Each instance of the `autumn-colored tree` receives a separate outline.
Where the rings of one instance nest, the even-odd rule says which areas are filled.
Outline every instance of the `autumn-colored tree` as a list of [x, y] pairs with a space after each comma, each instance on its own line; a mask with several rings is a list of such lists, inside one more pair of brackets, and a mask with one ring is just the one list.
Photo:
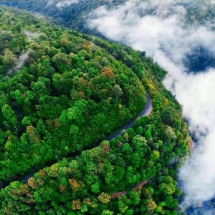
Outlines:
[[154, 210], [157, 206], [155, 202], [151, 199], [147, 200], [147, 210], [150, 211]]
[[81, 208], [82, 208], [80, 199], [79, 199], [72, 201], [72, 209], [75, 210], [81, 210]]
[[102, 192], [98, 197], [99, 201], [100, 201], [105, 204], [109, 203], [111, 198], [111, 196], [107, 193]]
[[101, 75], [108, 79], [111, 78], [113, 78], [117, 76], [114, 74], [112, 69], [108, 67], [104, 67], [103, 69], [102, 67], [101, 74]]

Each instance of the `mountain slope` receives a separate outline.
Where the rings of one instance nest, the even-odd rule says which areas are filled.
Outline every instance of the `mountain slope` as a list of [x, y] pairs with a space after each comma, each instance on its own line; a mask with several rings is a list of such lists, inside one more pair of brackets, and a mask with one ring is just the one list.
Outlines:
[[[0, 132], [1, 138], [1, 179], [12, 183], [0, 191], [0, 213], [5, 214], [109, 214], [117, 213], [126, 214], [177, 214], [178, 196], [181, 191], [177, 188], [176, 177], [176, 171], [188, 154], [190, 139], [187, 127], [181, 116], [181, 108], [170, 92], [164, 89], [161, 82], [166, 72], [156, 64], [142, 52], [108, 41], [52, 25], [21, 11], [2, 8], [0, 12], [1, 30], [1, 82], [0, 86], [1, 128]], [[146, 89], [152, 99], [153, 111], [149, 117], [138, 118], [135, 124], [120, 136], [110, 141], [104, 141], [95, 148], [96, 144], [140, 113], [145, 104]], [[10, 182], [16, 177], [27, 174], [35, 168], [43, 168], [27, 181], [18, 181]], [[116, 198], [111, 198], [121, 191], [126, 194]], [[151, 179], [143, 189], [142, 187], [148, 179]], [[52, 167], [46, 167], [53, 163]]]
[[51, 26], [25, 13], [1, 10], [1, 50], [0, 67], [2, 83], [0, 87], [1, 97], [1, 130], [1, 144], [3, 148], [1, 152], [1, 168], [0, 179], [8, 180], [18, 174], [23, 174], [33, 168], [37, 168], [52, 160], [57, 160], [61, 157], [71, 153], [79, 152], [100, 140], [133, 118], [143, 109], [145, 102], [145, 90], [138, 78], [129, 68], [92, 42], [75, 35], [70, 31]]
[[86, 24], [85, 18], [86, 15], [95, 9], [101, 6], [106, 6], [109, 8], [113, 8], [127, 1], [128, 0], [105, 0], [87, 1], [83, 0], [75, 1], [58, 1], [60, 0], [52, 1], [47, 0], [41, 1], [34, 1], [28, 0], [30, 1], [2, 1], [2, 4], [13, 7], [16, 7], [20, 9], [24, 9], [28, 11], [32, 11], [32, 12], [41, 14], [53, 18], [52, 21], [57, 24], [60, 24], [66, 26], [75, 30], [82, 31], [86, 33], [90, 33], [90, 30], [85, 28], [85, 22]]
[[[49, 17], [54, 23], [68, 27], [86, 33], [88, 33], [105, 37], [105, 34], [101, 34], [96, 28], [93, 29], [89, 27], [91, 22], [96, 16], [94, 12], [95, 10], [102, 11], [104, 8], [109, 11], [114, 8], [119, 8], [127, 3], [129, 8], [129, 0], [112, 0], [84, 1], [86, 0], [72, 1], [47, 1], [49, 0], [41, 1], [13, 1], [3, 1], [2, 4], [38, 13], [37, 16], [41, 16], [44, 15]], [[180, 21], [184, 29], [196, 28], [203, 27], [214, 31], [214, 24], [213, 20], [215, 16], [215, 4], [209, 0], [205, 1], [175, 1], [165, 2], [161, 4], [158, 2], [153, 4], [147, 0], [135, 2], [137, 8], [138, 8], [136, 16], [140, 18], [148, 16], [154, 16], [166, 19], [175, 14], [181, 14], [181, 19]], [[196, 44], [190, 47], [191, 50], [184, 56], [183, 64], [187, 70], [187, 72], [199, 72], [215, 66], [214, 55], [212, 51], [200, 44]], [[161, 49], [168, 53], [164, 44]]]

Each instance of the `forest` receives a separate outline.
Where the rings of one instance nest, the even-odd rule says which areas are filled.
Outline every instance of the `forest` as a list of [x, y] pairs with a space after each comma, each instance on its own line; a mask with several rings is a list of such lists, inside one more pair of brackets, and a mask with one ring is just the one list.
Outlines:
[[[1, 7], [0, 12], [0, 142], [0, 178], [2, 186], [0, 193], [0, 214], [101, 214], [105, 215], [116, 214], [166, 214], [172, 215], [180, 213], [178, 198], [183, 194], [177, 186], [177, 171], [189, 154], [191, 140], [189, 134], [187, 125], [182, 118], [181, 107], [172, 94], [165, 89], [161, 82], [167, 73], [149, 58], [145, 52], [135, 51], [131, 48], [60, 26], [53, 24], [49, 21], [39, 19], [31, 14], [20, 10]], [[146, 103], [146, 91], [151, 98], [153, 110], [149, 116], [139, 117], [131, 128], [124, 130], [120, 136], [108, 142], [107, 137], [112, 134], [134, 118], [142, 111]], [[34, 173], [32, 177], [23, 178]]]
[[137, 115], [145, 105], [145, 90], [141, 82], [131, 69], [111, 56], [103, 49], [88, 41], [66, 31], [59, 29], [53, 30], [44, 23], [39, 23], [36, 18], [21, 14], [23, 20], [29, 20], [25, 23], [17, 20], [18, 18], [2, 10], [1, 23], [3, 31], [1, 35], [1, 48], [4, 54], [0, 59], [0, 71], [3, 84], [0, 86], [1, 98], [0, 102], [2, 123], [1, 142], [5, 147], [1, 152], [1, 168], [0, 179], [9, 180], [20, 172], [25, 173], [33, 167], [42, 167], [46, 162], [56, 160], [68, 154], [80, 152], [103, 138]]

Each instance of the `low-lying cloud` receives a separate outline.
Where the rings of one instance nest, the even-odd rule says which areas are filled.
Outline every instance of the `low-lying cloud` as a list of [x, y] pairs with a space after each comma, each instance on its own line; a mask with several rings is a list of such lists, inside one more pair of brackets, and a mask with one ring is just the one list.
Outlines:
[[56, 5], [58, 8], [62, 8], [68, 6], [72, 5], [70, 4], [78, 3], [78, 0], [68, 0], [66, 1], [62, 1], [57, 3]]
[[20, 70], [23, 66], [25, 62], [29, 59], [29, 52], [27, 52], [19, 56], [18, 63], [17, 61], [16, 69]]
[[53, 5], [54, 1], [53, 0], [49, 0], [46, 6], [47, 7]]
[[23, 34], [27, 36], [29, 42], [30, 42], [34, 39], [38, 38], [41, 34], [42, 33], [27, 31], [28, 30], [24, 30], [23, 33]]
[[[188, 11], [187, 9], [193, 2], [198, 6], [198, 1], [192, 2], [183, 0], [161, 1], [150, 1], [130, 0], [112, 10], [108, 10], [105, 6], [100, 7], [94, 11], [88, 16], [87, 27], [95, 29], [106, 37], [113, 40], [126, 44], [137, 50], [146, 51], [147, 55], [151, 57], [160, 65], [169, 72], [163, 83], [166, 88], [170, 90], [175, 94], [178, 101], [182, 104], [184, 117], [188, 119], [190, 132], [197, 138], [199, 147], [193, 152], [189, 160], [180, 170], [179, 177], [184, 183], [184, 189], [186, 197], [182, 205], [184, 207], [191, 205], [195, 206], [201, 201], [205, 201], [211, 199], [215, 194], [215, 111], [215, 98], [214, 94], [215, 82], [215, 68], [209, 68], [197, 74], [191, 73], [185, 73], [186, 69], [183, 63], [187, 55], [191, 54], [195, 47], [202, 47], [215, 55], [215, 32], [211, 30], [214, 26], [213, 22], [207, 21], [203, 26], [195, 24], [196, 25], [185, 26], [185, 22]], [[206, 7], [209, 3], [214, 3], [215, 1], [204, 1]], [[190, 18], [195, 19], [195, 17]], [[207, 213], [212, 214], [212, 212]]]
[[27, 62], [29, 58], [29, 53], [31, 51], [29, 51], [25, 53], [24, 53], [19, 56], [15, 66], [9, 70], [8, 69], [7, 75], [11, 75], [15, 72], [14, 71], [22, 69], [23, 66], [25, 62]]
[[46, 6], [47, 7], [52, 6], [54, 3], [56, 7], [60, 9], [65, 8], [63, 7], [70, 6], [71, 4], [75, 4], [79, 2], [79, 0], [64, 0], [60, 1], [60, 0], [56, 2], [57, 1], [51, 0], [49, 0]]

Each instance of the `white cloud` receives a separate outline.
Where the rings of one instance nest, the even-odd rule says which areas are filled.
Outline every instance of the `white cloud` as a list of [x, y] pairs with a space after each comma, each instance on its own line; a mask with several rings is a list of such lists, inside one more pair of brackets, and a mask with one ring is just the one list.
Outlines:
[[53, 0], [49, 0], [46, 6], [47, 7], [53, 5], [54, 1]]
[[42, 34], [37, 32], [32, 32], [25, 30], [24, 29], [23, 34], [27, 36], [29, 42], [33, 40], [31, 39], [35, 39], [37, 38]]
[[16, 69], [20, 70], [23, 66], [25, 62], [29, 59], [29, 52], [27, 52], [19, 56], [18, 63], [17, 61]]
[[33, 14], [35, 17], [44, 21], [46, 20], [45, 16], [39, 13], [33, 13]]
[[[88, 27], [96, 29], [108, 38], [131, 46], [135, 49], [144, 51], [164, 68], [169, 72], [164, 81], [164, 84], [167, 89], [171, 90], [183, 107], [183, 113], [184, 117], [188, 118], [190, 123], [189, 130], [199, 138], [198, 144], [201, 145], [193, 153], [188, 163], [183, 166], [180, 172], [179, 177], [184, 181], [186, 197], [183, 206], [188, 205], [197, 205], [199, 201], [208, 200], [215, 195], [215, 98], [214, 94], [215, 84], [215, 69], [209, 69], [201, 73], [195, 74], [194, 73], [186, 74], [183, 62], [186, 55], [191, 52], [194, 47], [200, 46], [205, 48], [215, 55], [215, 32], [209, 30], [213, 23], [207, 22], [207, 26], [198, 26], [194, 25], [187, 28], [184, 27], [185, 16], [187, 13], [185, 2], [191, 4], [190, 1], [177, 0], [167, 1], [149, 1], [131, 0], [117, 7], [109, 12], [104, 6], [99, 8], [89, 15], [88, 22]], [[198, 0], [191, 3], [198, 4]], [[152, 11], [147, 14], [146, 11]]]
[[28, 61], [29, 57], [29, 53], [31, 50], [27, 52], [22, 54], [19, 56], [16, 64], [15, 67], [12, 68], [8, 70], [7, 75], [11, 75], [12, 74], [17, 70], [23, 69], [22, 68], [23, 66], [26, 61]]
[[61, 1], [56, 4], [57, 7], [61, 9], [62, 8], [68, 6], [72, 5], [70, 4], [78, 3], [78, 0], [67, 0], [65, 1]]

